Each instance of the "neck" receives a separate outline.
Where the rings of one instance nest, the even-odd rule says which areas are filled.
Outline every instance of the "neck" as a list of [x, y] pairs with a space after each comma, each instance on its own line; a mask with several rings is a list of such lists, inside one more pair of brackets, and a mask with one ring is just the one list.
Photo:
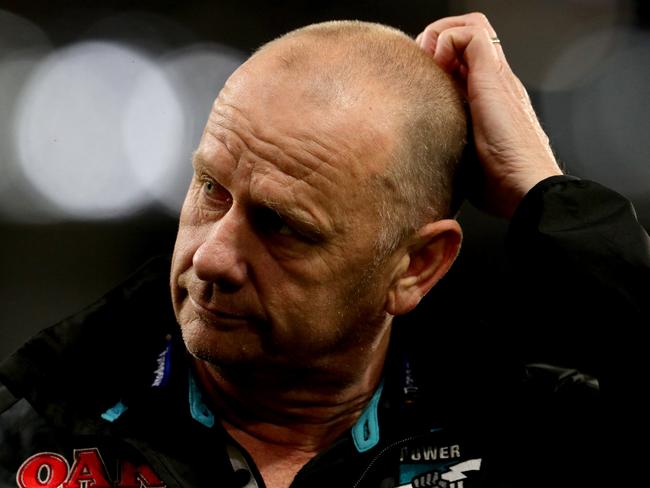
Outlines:
[[255, 444], [270, 445], [274, 448], [313, 455], [326, 447], [353, 426], [369, 402], [380, 381], [389, 341], [390, 329], [388, 324], [373, 344], [340, 356], [321, 361], [313, 367], [289, 368], [258, 367], [245, 370], [219, 367], [195, 358], [195, 370], [213, 408], [231, 435], [245, 447]]

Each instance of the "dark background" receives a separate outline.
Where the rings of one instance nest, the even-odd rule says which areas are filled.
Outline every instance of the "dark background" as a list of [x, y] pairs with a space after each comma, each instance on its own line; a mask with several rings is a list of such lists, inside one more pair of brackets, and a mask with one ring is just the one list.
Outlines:
[[[52, 113], [39, 101], [42, 113], [21, 129], [17, 119], [33, 76], [47, 57], [87, 41], [101, 41], [131, 48], [155, 65], [169, 59], [168, 53], [181, 53], [208, 44], [242, 59], [263, 42], [296, 27], [322, 20], [352, 18], [388, 23], [414, 36], [431, 21], [442, 16], [477, 10], [487, 13], [498, 33], [514, 70], [524, 81], [557, 153], [569, 173], [602, 182], [632, 199], [644, 226], [650, 227], [650, 119], [650, 37], [648, 33], [650, 14], [647, 2], [592, 0], [556, 1], [327, 1], [217, 1], [205, 2], [135, 1], [42, 1], [0, 1], [0, 357], [7, 355], [34, 332], [79, 309], [112, 288], [150, 256], [172, 251], [177, 223], [176, 213], [188, 175], [191, 148], [196, 144], [211, 103], [221, 86], [209, 85], [211, 66], [204, 64], [195, 76], [189, 68], [182, 73], [183, 83], [169, 85], [181, 91], [180, 100], [192, 99], [195, 80], [197, 108], [183, 115], [192, 119], [186, 145], [173, 163], [178, 167], [167, 204], [153, 198], [123, 212], [70, 213], [30, 183], [30, 170], [24, 170], [22, 144], [32, 140], [41, 149], [35, 158], [47, 169], [49, 148], [54, 159], [64, 141], [54, 140], [40, 146], [39, 133], [24, 135]], [[506, 264], [501, 247], [507, 224], [466, 206], [460, 218], [465, 230], [465, 243], [457, 265], [442, 285], [462, 294], [467, 306], [496, 317], [508, 305]], [[93, 83], [93, 68], [88, 68], [87, 78], [71, 73], [69, 95], [73, 101], [86, 82]], [[100, 158], [113, 149], [98, 142], [88, 146], [89, 158]], [[86, 129], [82, 118], [78, 119], [80, 134]], [[70, 167], [87, 163], [69, 159]], [[69, 179], [75, 184], [75, 172], [71, 169]]]

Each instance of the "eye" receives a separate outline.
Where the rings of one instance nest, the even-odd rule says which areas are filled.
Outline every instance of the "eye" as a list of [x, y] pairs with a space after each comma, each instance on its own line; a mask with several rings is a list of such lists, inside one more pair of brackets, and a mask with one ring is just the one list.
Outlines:
[[297, 234], [293, 228], [285, 222], [285, 220], [277, 213], [273, 210], [268, 208], [261, 208], [256, 211], [255, 220], [258, 228], [267, 234], [276, 234], [286, 236], [295, 237]]
[[288, 236], [294, 236], [295, 234], [294, 230], [283, 221], [280, 222], [282, 223], [278, 225], [276, 232], [281, 235]]
[[273, 210], [268, 210], [270, 211], [266, 212], [265, 219], [266, 229], [271, 232], [286, 236], [294, 236], [295, 234], [294, 230], [286, 223], [284, 219]]
[[207, 179], [203, 179], [203, 190], [206, 194], [210, 195], [214, 193], [215, 187], [215, 183], [211, 180]]
[[200, 177], [201, 191], [208, 203], [222, 205], [230, 205], [232, 202], [231, 196], [226, 189], [209, 176], [204, 175]]

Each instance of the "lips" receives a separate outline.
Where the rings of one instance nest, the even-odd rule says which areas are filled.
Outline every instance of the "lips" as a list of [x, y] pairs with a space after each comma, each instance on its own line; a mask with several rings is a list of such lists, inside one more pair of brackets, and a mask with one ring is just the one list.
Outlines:
[[227, 325], [234, 325], [249, 324], [257, 321], [254, 316], [241, 313], [223, 310], [197, 300], [188, 295], [189, 300], [196, 313], [205, 320], [212, 323]]

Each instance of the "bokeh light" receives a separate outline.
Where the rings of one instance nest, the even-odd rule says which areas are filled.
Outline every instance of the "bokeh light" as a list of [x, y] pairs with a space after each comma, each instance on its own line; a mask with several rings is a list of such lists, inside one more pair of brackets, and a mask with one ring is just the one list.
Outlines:
[[[243, 53], [215, 43], [207, 43], [188, 46], [170, 53], [159, 60], [161, 72], [152, 71], [142, 77], [132, 93], [127, 108], [127, 118], [124, 126], [129, 156], [134, 165], [133, 170], [150, 194], [172, 215], [178, 215], [192, 172], [190, 161], [192, 151], [196, 148], [215, 97], [229, 76], [246, 59]], [[160, 89], [164, 85], [155, 80], [162, 72], [172, 85], [175, 98], [171, 98], [169, 93]], [[144, 127], [143, 120], [151, 118], [152, 111], [158, 114], [148, 126]]]
[[47, 208], [31, 190], [29, 184], [23, 177], [18, 164], [15, 137], [14, 115], [16, 108], [16, 101], [35, 67], [51, 51], [51, 42], [44, 32], [34, 24], [23, 18], [4, 11], [0, 10], [0, 115], [0, 188], [0, 213], [3, 217], [26, 221], [40, 221], [47, 216]]
[[106, 42], [84, 42], [54, 52], [32, 74], [19, 103], [16, 122], [19, 157], [25, 173], [36, 189], [59, 209], [69, 215], [89, 219], [121, 216], [136, 211], [144, 203], [145, 197], [131, 172], [123, 142], [122, 133], [124, 101], [144, 71], [156, 70], [155, 65], [135, 50]]
[[164, 72], [155, 64], [142, 72], [132, 86], [130, 92], [121, 101], [123, 117], [116, 129], [125, 150], [125, 160], [138, 185], [138, 191], [147, 194], [147, 198], [160, 200], [167, 194], [166, 190], [177, 172], [177, 168], [182, 167], [187, 157], [183, 157], [183, 143], [187, 138], [187, 129], [183, 109], [173, 86], [165, 76]]
[[[52, 51], [44, 34], [37, 27], [18, 17], [0, 12], [0, 27], [5, 27], [0, 50], [0, 84], [9, 88], [0, 92], [0, 106], [6, 115], [0, 122], [4, 176], [1, 183], [0, 207], [5, 215], [18, 221], [69, 220], [97, 220], [127, 216], [153, 204], [172, 215], [178, 214], [191, 174], [190, 155], [196, 146], [213, 100], [226, 80], [246, 57], [242, 52], [216, 43], [190, 44], [191, 34], [178, 24], [161, 16], [147, 13], [118, 14], [104, 18], [89, 27], [82, 39]], [[34, 46], [41, 47], [37, 56]]]

